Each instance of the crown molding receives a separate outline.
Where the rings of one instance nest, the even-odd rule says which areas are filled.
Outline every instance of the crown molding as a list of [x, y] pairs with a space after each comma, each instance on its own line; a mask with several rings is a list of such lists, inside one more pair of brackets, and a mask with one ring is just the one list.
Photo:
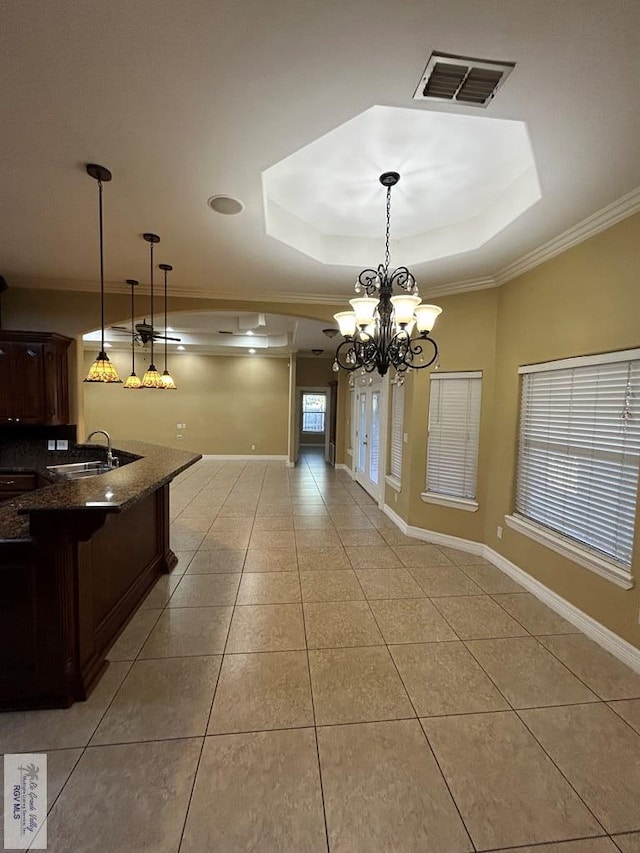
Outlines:
[[497, 287], [498, 283], [494, 277], [490, 276], [486, 276], [475, 279], [470, 279], [434, 285], [424, 288], [426, 291], [425, 295], [429, 298], [456, 294], [460, 293]]
[[[319, 304], [340, 307], [343, 302], [342, 294], [303, 293], [297, 292], [268, 292], [228, 291], [221, 292], [195, 288], [183, 289], [172, 286], [169, 298], [202, 299], [214, 301], [234, 302], [239, 301], [267, 303], [292, 303]], [[45, 290], [95, 293], [99, 291], [99, 283], [94, 281], [41, 278], [28, 279], [18, 276], [12, 283], [12, 287], [19, 289]], [[129, 295], [129, 287], [123, 282], [107, 282], [104, 287], [107, 294]], [[141, 283], [136, 288], [136, 295], [150, 295], [150, 285]], [[160, 295], [157, 287], [155, 292]]]
[[[493, 275], [432, 285], [424, 288], [426, 297], [437, 297], [497, 287], [525, 273], [640, 211], [640, 186], [624, 196], [579, 222], [566, 231], [504, 267]], [[181, 289], [172, 286], [171, 298], [198, 299], [227, 302], [232, 301], [271, 303], [315, 304], [343, 307], [350, 291], [348, 287], [340, 294], [292, 292], [259, 293], [246, 291], [220, 292], [197, 288]], [[84, 280], [72, 280], [41, 278], [30, 279], [18, 276], [11, 284], [17, 288], [81, 292], [96, 292], [99, 288], [97, 282]], [[124, 282], [105, 282], [105, 293], [125, 295], [130, 291]], [[149, 286], [141, 283], [136, 292], [145, 295], [149, 293]]]
[[496, 283], [501, 285], [545, 262], [607, 229], [626, 218], [640, 211], [640, 186], [634, 190], [588, 217], [579, 222], [566, 231], [508, 265], [498, 272], [495, 277]]

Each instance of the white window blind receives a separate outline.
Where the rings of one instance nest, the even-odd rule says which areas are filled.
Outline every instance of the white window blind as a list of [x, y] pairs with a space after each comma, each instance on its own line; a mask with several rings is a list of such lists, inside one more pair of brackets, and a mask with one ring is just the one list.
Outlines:
[[640, 351], [631, 359], [628, 352], [521, 368], [523, 374], [516, 493], [516, 513], [574, 540], [589, 550], [604, 554], [624, 567], [631, 566], [640, 454]]
[[403, 438], [404, 418], [404, 385], [396, 383], [392, 387], [392, 405], [391, 426], [390, 449], [389, 474], [400, 482], [402, 473]]
[[482, 375], [479, 371], [466, 373], [431, 374], [426, 481], [427, 493], [470, 499], [476, 499]]

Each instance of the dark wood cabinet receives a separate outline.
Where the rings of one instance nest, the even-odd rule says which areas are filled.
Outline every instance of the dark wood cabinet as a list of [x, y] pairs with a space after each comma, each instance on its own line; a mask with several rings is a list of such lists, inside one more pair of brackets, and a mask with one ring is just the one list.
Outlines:
[[10, 473], [0, 474], [0, 502], [13, 499], [26, 492], [34, 490], [39, 486], [38, 481], [38, 476], [34, 473]]
[[67, 349], [72, 339], [53, 333], [28, 332], [0, 330], [0, 424], [24, 424], [61, 425], [69, 423], [69, 407]]

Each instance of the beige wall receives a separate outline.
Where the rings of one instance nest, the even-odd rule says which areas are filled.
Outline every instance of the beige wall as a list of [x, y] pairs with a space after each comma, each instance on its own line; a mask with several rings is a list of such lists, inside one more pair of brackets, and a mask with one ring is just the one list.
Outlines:
[[[178, 387], [178, 391], [124, 390], [121, 385], [108, 386], [90, 384], [84, 385], [85, 431], [102, 428], [110, 432], [114, 438], [140, 439], [163, 445], [192, 450], [204, 454], [287, 455], [289, 367], [287, 358], [229, 357], [183, 354], [172, 358], [170, 368]], [[124, 380], [130, 371], [130, 354], [110, 351], [110, 355]], [[147, 359], [139, 355], [135, 370], [141, 377]], [[96, 355], [92, 351], [85, 353], [85, 372]], [[176, 423], [186, 423], [186, 430], [177, 430]], [[183, 436], [181, 442], [175, 438], [180, 432]], [[162, 359], [156, 359], [160, 370]]]
[[[640, 646], [640, 587], [624, 590], [504, 525], [504, 515], [513, 510], [519, 394], [518, 365], [640, 346], [640, 292], [638, 284], [640, 265], [640, 216], [633, 216], [500, 288], [495, 379], [495, 411], [492, 419], [489, 487], [485, 501], [485, 542], [555, 591], [635, 645]], [[640, 513], [637, 513], [633, 572], [637, 580], [640, 573]], [[505, 526], [503, 540], [496, 538], [497, 525]]]
[[[444, 310], [433, 332], [440, 349], [440, 371], [482, 370], [483, 381], [478, 480], [479, 511], [474, 513], [425, 504], [419, 496], [425, 485], [429, 376], [431, 370], [411, 373], [406, 379], [404, 431], [409, 434], [409, 443], [404, 446], [402, 488], [399, 494], [387, 486], [384, 501], [410, 524], [433, 531], [485, 543], [632, 644], [640, 647], [640, 586], [626, 591], [506, 526], [503, 517], [513, 511], [519, 400], [519, 365], [640, 346], [640, 216], [635, 215], [501, 287], [436, 299]], [[341, 375], [340, 388], [343, 444], [339, 446], [339, 460], [352, 464], [345, 447], [349, 436], [348, 377]], [[637, 580], [640, 571], [640, 515], [638, 511], [632, 571]], [[496, 538], [497, 526], [503, 527], [503, 539]]]
[[434, 329], [434, 337], [438, 344], [440, 355], [440, 372], [480, 370], [483, 376], [478, 483], [479, 510], [473, 513], [424, 503], [419, 496], [425, 489], [426, 454], [430, 375], [433, 369], [413, 370], [405, 379], [405, 415], [404, 430], [408, 435], [408, 442], [403, 449], [403, 468], [400, 494], [387, 485], [385, 499], [390, 506], [412, 525], [476, 541], [482, 541], [484, 531], [485, 499], [489, 476], [490, 435], [492, 430], [496, 325], [499, 290], [492, 288], [475, 292], [440, 298], [436, 301], [444, 310]]
[[338, 410], [336, 452], [336, 456], [335, 460], [336, 464], [343, 464], [351, 468], [352, 457], [349, 452], [350, 448], [351, 412], [349, 386], [349, 376], [345, 371], [341, 370], [338, 375], [338, 387], [337, 402]]
[[300, 387], [321, 387], [328, 386], [329, 382], [337, 380], [337, 376], [332, 370], [332, 359], [317, 358], [297, 357], [297, 369], [296, 384]]

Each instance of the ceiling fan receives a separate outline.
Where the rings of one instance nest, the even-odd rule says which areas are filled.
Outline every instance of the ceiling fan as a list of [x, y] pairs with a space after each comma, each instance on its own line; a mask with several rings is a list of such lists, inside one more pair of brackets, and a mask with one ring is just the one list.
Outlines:
[[[134, 327], [135, 331], [134, 338], [140, 345], [144, 346], [152, 340], [163, 340], [181, 342], [181, 338], [168, 336], [154, 331], [154, 327], [145, 320], [141, 323], [136, 323]], [[110, 326], [111, 329], [119, 333], [125, 334], [130, 337], [132, 334], [132, 329], [124, 326]]]

